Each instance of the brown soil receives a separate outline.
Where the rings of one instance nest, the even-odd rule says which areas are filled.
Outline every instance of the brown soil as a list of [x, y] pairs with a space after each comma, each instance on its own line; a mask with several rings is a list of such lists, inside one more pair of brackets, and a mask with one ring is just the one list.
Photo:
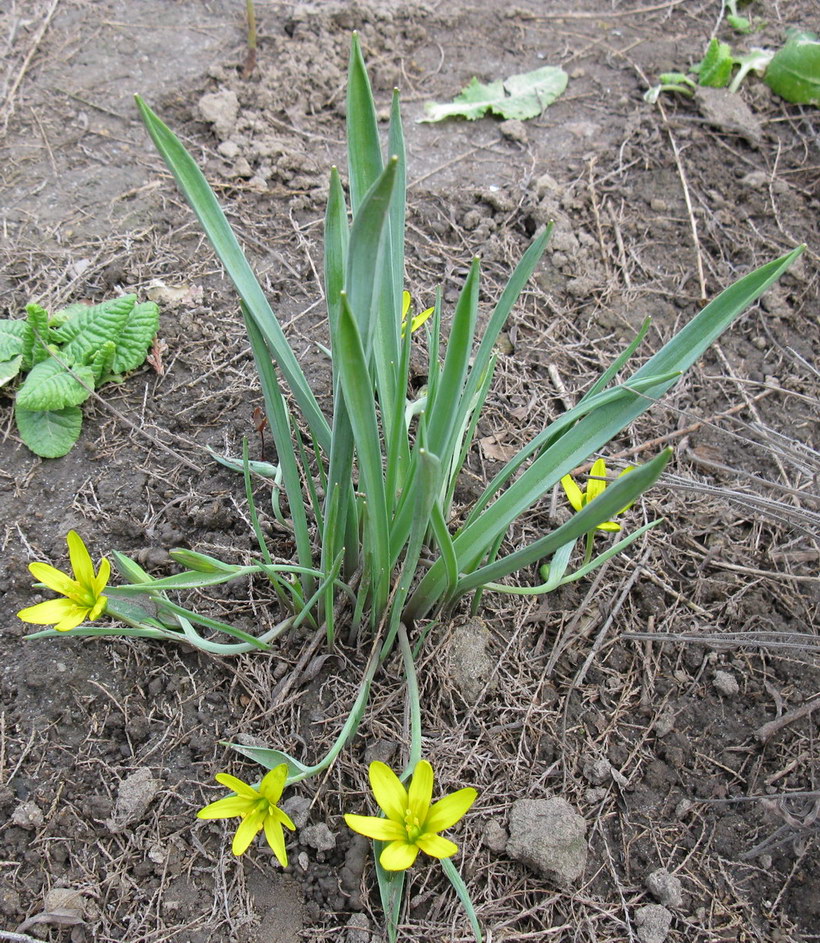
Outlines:
[[[167, 550], [180, 545], [242, 561], [253, 551], [241, 479], [210, 460], [206, 447], [236, 455], [245, 434], [262, 457], [253, 417], [260, 398], [234, 294], [136, 118], [130, 94], [138, 90], [183, 137], [212, 181], [318, 391], [327, 388], [321, 294], [321, 224], [329, 166], [343, 161], [344, 82], [350, 29], [359, 28], [381, 107], [395, 84], [402, 87], [411, 172], [407, 281], [423, 304], [439, 282], [450, 302], [474, 253], [483, 257], [484, 301], [491, 304], [535, 228], [554, 217], [557, 229], [545, 262], [514, 314], [462, 496], [588, 385], [651, 313], [651, 350], [733, 279], [802, 241], [810, 246], [800, 261], [612, 451], [645, 459], [673, 432], [674, 468], [631, 514], [667, 520], [597, 578], [543, 600], [487, 595], [483, 612], [495, 672], [469, 705], [455, 687], [447, 649], [454, 626], [435, 627], [420, 657], [427, 753], [445, 790], [475, 783], [480, 800], [454, 834], [480, 919], [495, 941], [645, 941], [635, 913], [653, 900], [646, 875], [663, 867], [682, 881], [683, 901], [673, 912], [669, 943], [820, 940], [819, 786], [817, 625], [818, 269], [818, 112], [782, 103], [753, 80], [740, 92], [755, 127], [701, 102], [665, 99], [660, 109], [642, 101], [649, 78], [697, 58], [716, 25], [720, 4], [691, 0], [660, 3], [520, 0], [515, 8], [492, 3], [260, 3], [258, 68], [243, 79], [243, 3], [224, 0], [37, 0], [0, 12], [3, 43], [1, 316], [18, 316], [32, 299], [51, 307], [129, 290], [161, 300], [165, 373], [143, 368], [87, 405], [83, 438], [63, 460], [38, 460], [16, 439], [10, 398], [0, 399], [3, 617], [0, 734], [0, 940], [15, 931], [49, 940], [195, 943], [378, 939], [381, 918], [365, 842], [350, 835], [340, 814], [363, 805], [365, 761], [378, 756], [399, 765], [405, 736], [399, 665], [377, 680], [369, 720], [327, 778], [295, 791], [311, 803], [306, 821], [330, 827], [336, 848], [321, 852], [296, 833], [286, 873], [259, 842], [239, 861], [228, 852], [226, 826], [194, 820], [194, 810], [217, 795], [212, 774], [226, 767], [252, 781], [257, 772], [217, 742], [244, 734], [314, 761], [339, 729], [367, 651], [339, 648], [300, 665], [310, 638], [290, 638], [274, 655], [221, 660], [145, 642], [80, 640], [26, 642], [15, 611], [33, 602], [29, 560], [64, 561], [66, 530], [78, 529], [98, 556], [115, 548], [134, 555], [157, 575], [173, 571]], [[514, 798], [565, 797], [587, 820], [590, 855], [582, 880], [555, 887], [494, 848]], [[562, 64], [571, 76], [568, 92], [540, 118], [511, 129], [494, 120], [417, 124], [425, 99], [449, 100], [475, 74], [486, 80], [548, 64]], [[406, 940], [466, 940], [470, 930], [439, 869], [424, 865], [409, 880]], [[252, 629], [277, 616], [264, 586], [245, 584], [201, 595], [200, 603]], [[758, 11], [770, 20], [757, 44], [777, 43], [787, 25], [818, 26], [812, 0], [783, 0]], [[233, 90], [240, 106], [234, 127], [214, 128], [197, 107], [204, 94]], [[560, 495], [522, 520], [516, 540], [549, 528], [564, 512]], [[125, 815], [119, 786], [141, 769], [151, 802]], [[59, 916], [58, 887], [77, 892]], [[765, 741], [759, 728], [778, 717], [784, 723]], [[292, 552], [285, 537], [271, 529], [280, 556]]]

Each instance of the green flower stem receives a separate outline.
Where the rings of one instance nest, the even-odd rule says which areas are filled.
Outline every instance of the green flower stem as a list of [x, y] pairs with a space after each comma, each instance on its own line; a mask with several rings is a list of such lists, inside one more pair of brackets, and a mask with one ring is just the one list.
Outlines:
[[400, 623], [398, 629], [398, 639], [405, 672], [407, 700], [409, 704], [411, 736], [408, 764], [399, 779], [405, 780], [412, 773], [421, 758], [421, 738], [422, 732], [419, 688], [413, 655], [409, 643], [405, 623]]
[[366, 670], [361, 683], [358, 696], [342, 729], [336, 741], [328, 752], [316, 765], [307, 768], [302, 772], [289, 776], [288, 785], [310, 778], [322, 772], [330, 767], [349, 740], [355, 735], [360, 723], [369, 698], [370, 689], [374, 675], [380, 664], [379, 653], [380, 647], [378, 638], [372, 649]]
[[477, 943], [483, 943], [483, 938], [479, 922], [467, 888], [456, 867], [450, 858], [445, 858], [440, 860], [444, 872], [454, 889], [462, 904], [470, 922]]

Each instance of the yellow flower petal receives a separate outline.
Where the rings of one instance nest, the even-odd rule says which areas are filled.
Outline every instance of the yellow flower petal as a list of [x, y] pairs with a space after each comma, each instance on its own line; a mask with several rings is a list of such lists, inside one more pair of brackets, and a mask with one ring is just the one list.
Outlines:
[[429, 855], [438, 859], [448, 858], [455, 854], [458, 850], [458, 846], [451, 841], [438, 835], [431, 833], [426, 833], [417, 838], [416, 843], [420, 849]]
[[431, 808], [425, 822], [425, 832], [440, 832], [452, 826], [463, 817], [475, 801], [478, 792], [472, 787], [467, 787], [444, 797], [434, 804]]
[[103, 591], [108, 583], [111, 570], [110, 563], [107, 558], [102, 558], [100, 561], [98, 574], [93, 583], [94, 590], [96, 595], [100, 595]]
[[434, 776], [432, 767], [428, 761], [420, 760], [416, 765], [408, 793], [408, 808], [411, 818], [411, 824], [414, 820], [421, 826], [427, 818], [429, 810], [433, 787]]
[[63, 619], [54, 626], [54, 629], [59, 632], [68, 631], [76, 627], [85, 621], [89, 611], [86, 608], [78, 606], [69, 600], [73, 608], [72, 612], [67, 612]]
[[379, 761], [375, 761], [370, 764], [369, 771], [370, 784], [377, 802], [389, 819], [404, 823], [404, 817], [408, 802], [407, 792], [395, 773], [385, 764]]
[[99, 596], [99, 597], [91, 610], [90, 609], [85, 618], [90, 622], [95, 621], [103, 614], [107, 607], [108, 601], [107, 597], [103, 596]]
[[35, 561], [29, 564], [29, 570], [36, 579], [53, 591], [65, 596], [74, 596], [82, 591], [78, 583], [66, 574], [47, 563]]
[[23, 609], [16, 614], [23, 621], [39, 625], [52, 625], [72, 616], [77, 610], [77, 605], [70, 599], [63, 598], [46, 601]]
[[411, 319], [411, 333], [415, 333], [432, 315], [435, 309], [434, 307], [429, 307]]
[[264, 810], [256, 810], [247, 815], [240, 824], [234, 836], [232, 844], [232, 851], [234, 855], [240, 856], [246, 851], [256, 835], [263, 827], [266, 814]]
[[278, 861], [283, 867], [287, 867], [288, 863], [286, 848], [281, 823], [269, 814], [264, 821], [264, 831], [267, 842], [273, 851]]
[[215, 775], [216, 781], [230, 789], [239, 795], [254, 800], [260, 799], [260, 795], [258, 791], [246, 783], [230, 774], [220, 772]]
[[574, 510], [578, 511], [582, 510], [584, 503], [583, 494], [575, 481], [570, 474], [562, 477], [561, 482], [563, 488], [570, 503]]
[[406, 870], [414, 863], [419, 852], [418, 845], [412, 844], [405, 841], [393, 841], [383, 850], [379, 859], [382, 866], [385, 870], [394, 871]]
[[208, 804], [196, 813], [198, 818], [212, 820], [246, 815], [253, 807], [252, 800], [239, 796], [230, 796]]
[[607, 521], [597, 525], [596, 529], [605, 532], [616, 532], [621, 530], [621, 526], [617, 523], [613, 521]]
[[281, 797], [287, 779], [288, 771], [287, 764], [282, 763], [268, 772], [262, 780], [259, 789], [259, 793], [267, 799], [274, 807]]
[[406, 830], [402, 824], [393, 820], [379, 817], [350, 814], [345, 814], [344, 819], [348, 826], [353, 830], [367, 837], [382, 841], [391, 841], [406, 840]]
[[290, 817], [282, 810], [276, 806], [272, 806], [269, 811], [269, 815], [273, 816], [283, 825], [291, 831], [295, 831], [296, 827]]
[[587, 504], [602, 493], [606, 489], [607, 483], [603, 480], [598, 480], [606, 478], [607, 471], [604, 459], [600, 458], [595, 461], [592, 467], [586, 487], [586, 502]]
[[95, 578], [93, 564], [88, 551], [81, 537], [75, 531], [70, 530], [66, 537], [72, 569], [75, 578], [78, 583], [85, 587], [91, 586]]

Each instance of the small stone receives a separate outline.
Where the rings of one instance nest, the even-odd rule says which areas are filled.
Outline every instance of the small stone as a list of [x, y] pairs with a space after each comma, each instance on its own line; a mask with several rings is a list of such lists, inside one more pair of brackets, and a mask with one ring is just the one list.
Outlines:
[[507, 853], [513, 858], [545, 875], [561, 885], [565, 885], [579, 878], [583, 874], [589, 849], [585, 838], [586, 822], [565, 799], [559, 797], [547, 799], [518, 799], [512, 806], [510, 817], [510, 836], [507, 846]]
[[105, 823], [111, 832], [115, 834], [123, 831], [143, 818], [149, 806], [163, 786], [163, 780], [154, 777], [148, 768], [141, 768], [120, 783], [117, 797], [112, 815]]
[[352, 913], [348, 921], [346, 927], [346, 932], [345, 943], [371, 943], [373, 938], [371, 934], [369, 921], [366, 915], [362, 913]]
[[37, 804], [33, 801], [29, 800], [20, 803], [14, 810], [11, 816], [11, 823], [26, 830], [35, 830], [43, 826], [45, 821], [43, 813]]
[[649, 904], [638, 909], [635, 913], [635, 921], [637, 928], [637, 937], [640, 943], [664, 943], [670, 930], [673, 914], [668, 910], [659, 904]]
[[253, 170], [245, 157], [239, 157], [233, 165], [233, 175], [244, 178], [249, 178], [253, 176]]
[[733, 674], [729, 672], [719, 670], [714, 673], [713, 685], [716, 691], [721, 695], [730, 698], [736, 696], [739, 692], [739, 685], [737, 680]]
[[589, 756], [584, 762], [582, 768], [582, 774], [587, 781], [595, 785], [600, 785], [610, 780], [612, 772], [612, 767], [610, 763], [606, 758], [600, 757], [594, 758]]
[[307, 824], [311, 802], [309, 798], [297, 795], [293, 795], [284, 800], [280, 805], [281, 809], [290, 817], [298, 830], [303, 829]]
[[494, 819], [490, 819], [486, 824], [482, 838], [483, 844], [491, 851], [497, 854], [503, 853], [506, 849], [509, 837], [507, 831]]
[[227, 160], [233, 160], [238, 157], [240, 150], [239, 146], [234, 140], [226, 140], [219, 144], [217, 149], [219, 154]]
[[548, 173], [544, 173], [543, 175], [539, 176], [535, 182], [535, 191], [536, 197], [540, 200], [549, 193], [557, 193], [560, 189], [560, 185], [556, 179]]
[[675, 726], [675, 717], [673, 712], [669, 710], [664, 710], [658, 716], [654, 723], [653, 728], [655, 735], [659, 738], [663, 738], [673, 731]]
[[329, 851], [335, 848], [336, 844], [336, 837], [324, 822], [319, 824], [304, 827], [300, 832], [300, 840], [305, 844], [315, 849], [319, 852]]
[[205, 120], [213, 124], [218, 137], [224, 140], [228, 138], [235, 125], [239, 109], [239, 102], [236, 93], [230, 90], [223, 90], [218, 92], [206, 94], [199, 101], [199, 109]]
[[741, 186], [747, 187], [751, 189], [760, 189], [767, 187], [770, 179], [769, 174], [763, 171], [752, 171], [741, 178], [739, 182]]
[[528, 143], [528, 136], [526, 128], [522, 121], [517, 119], [510, 119], [500, 123], [499, 128], [500, 132], [504, 138], [525, 145]]
[[449, 664], [449, 678], [456, 689], [467, 704], [472, 705], [476, 703], [485, 687], [493, 688], [491, 681], [495, 664], [488, 654], [487, 650], [491, 635], [484, 622], [478, 619], [471, 619], [455, 627], [447, 646], [447, 653]]
[[659, 903], [669, 908], [679, 908], [683, 905], [682, 886], [680, 880], [661, 867], [647, 875], [645, 882], [648, 889]]

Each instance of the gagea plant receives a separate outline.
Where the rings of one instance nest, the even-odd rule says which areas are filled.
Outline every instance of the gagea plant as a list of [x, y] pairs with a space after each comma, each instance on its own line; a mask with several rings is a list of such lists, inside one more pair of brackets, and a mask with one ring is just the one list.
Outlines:
[[[456, 847], [437, 833], [454, 825], [473, 803], [476, 792], [467, 786], [431, 805], [434, 771], [422, 755], [421, 713], [413, 657], [425, 642], [431, 619], [444, 619], [469, 596], [477, 606], [483, 591], [544, 593], [592, 571], [659, 522], [651, 522], [608, 544], [610, 532], [629, 527], [626, 509], [657, 480], [671, 456], [668, 450], [624, 475], [610, 474], [600, 459], [586, 485], [567, 477], [663, 395], [701, 354], [801, 253], [801, 247], [743, 277], [697, 314], [679, 333], [635, 371], [619, 378], [647, 331], [647, 325], [579, 401], [509, 460], [465, 513], [454, 513], [454, 491], [493, 379], [496, 342], [517, 299], [545, 251], [551, 228], [537, 234], [479, 328], [480, 261], [474, 258], [453, 311], [444, 312], [440, 292], [433, 309], [410, 320], [404, 260], [406, 189], [405, 152], [398, 93], [394, 93], [385, 149], [378, 131], [374, 101], [358, 41], [353, 35], [347, 94], [348, 180], [332, 169], [325, 223], [324, 281], [332, 370], [332, 408], [323, 412], [209, 185], [178, 139], [140, 98], [137, 103], [145, 125], [236, 286], [277, 453], [276, 465], [249, 461], [247, 450], [233, 466], [242, 471], [259, 553], [255, 562], [241, 567], [188, 549], [170, 551], [181, 572], [158, 580], [120, 552], [112, 555], [125, 584], [107, 588], [107, 614], [119, 624], [77, 626], [60, 637], [105, 634], [174, 640], [219, 654], [269, 648], [279, 635], [300, 624], [325, 633], [333, 645], [340, 620], [369, 640], [358, 696], [330, 752], [312, 764], [273, 749], [234, 745], [270, 771], [256, 788], [223, 773], [219, 781], [235, 792], [202, 810], [201, 815], [240, 818], [233, 847], [240, 854], [262, 829], [280, 861], [287, 860], [278, 802], [283, 790], [326, 770], [358, 728], [380, 665], [398, 646], [407, 687], [411, 734], [406, 764], [398, 776], [381, 763], [371, 769], [371, 783], [384, 820], [349, 812], [348, 823], [378, 843], [376, 869], [391, 940], [396, 937], [405, 869], [437, 858], [463, 903], [477, 939], [482, 932], [452, 857]], [[278, 623], [255, 637], [173, 601], [172, 594], [251, 576], [270, 580], [282, 608]], [[514, 547], [506, 540], [512, 525], [562, 481], [575, 513], [529, 545]], [[273, 482], [272, 513], [291, 531], [295, 554], [291, 563], [274, 563], [252, 498], [251, 474], [267, 475]], [[425, 389], [414, 397], [408, 381], [412, 346], [426, 342], [430, 367]], [[526, 586], [533, 569], [544, 582]], [[502, 582], [517, 573], [516, 585]]]

